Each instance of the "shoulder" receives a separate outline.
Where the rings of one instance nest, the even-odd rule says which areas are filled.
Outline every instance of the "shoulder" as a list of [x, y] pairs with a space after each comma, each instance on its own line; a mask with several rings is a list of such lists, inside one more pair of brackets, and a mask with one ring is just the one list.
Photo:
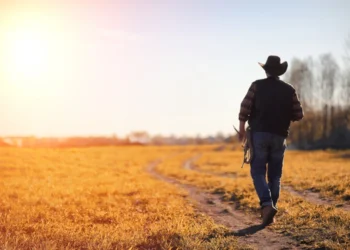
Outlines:
[[262, 84], [267, 80], [265, 79], [259, 79], [257, 80], [253, 82], [252, 81], [251, 87], [255, 88]]
[[263, 83], [267, 81], [266, 77], [265, 79], [259, 79], [253, 82], [253, 84], [259, 84]]
[[293, 92], [295, 92], [295, 88], [291, 84], [286, 82], [282, 80], [279, 80], [282, 85], [287, 89]]

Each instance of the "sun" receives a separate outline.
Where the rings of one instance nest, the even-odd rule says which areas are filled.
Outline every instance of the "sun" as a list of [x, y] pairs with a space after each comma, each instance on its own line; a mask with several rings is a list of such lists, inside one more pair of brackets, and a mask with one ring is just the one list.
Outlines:
[[16, 78], [29, 79], [37, 78], [47, 73], [49, 69], [50, 63], [50, 55], [49, 42], [43, 35], [43, 34], [37, 31], [29, 29], [27, 31], [26, 29], [20, 30], [20, 29], [14, 31], [10, 36], [7, 48], [7, 53], [8, 67], [12, 76]]
[[15, 92], [38, 93], [44, 93], [48, 90], [54, 91], [56, 87], [52, 80], [57, 78], [57, 72], [62, 66], [64, 50], [62, 50], [61, 45], [58, 41], [62, 37], [60, 32], [61, 28], [56, 20], [43, 12], [42, 13], [31, 11], [25, 12], [15, 11], [10, 13], [4, 18], [4, 22], [0, 23], [0, 67], [2, 74], [2, 78], [5, 79], [7, 86]]

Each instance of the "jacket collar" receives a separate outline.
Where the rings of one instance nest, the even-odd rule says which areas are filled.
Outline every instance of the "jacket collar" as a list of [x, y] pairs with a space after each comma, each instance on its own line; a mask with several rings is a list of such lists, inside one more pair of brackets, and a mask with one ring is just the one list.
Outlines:
[[271, 79], [271, 78], [274, 79], [278, 80], [281, 79], [277, 76], [269, 76], [266, 78]]

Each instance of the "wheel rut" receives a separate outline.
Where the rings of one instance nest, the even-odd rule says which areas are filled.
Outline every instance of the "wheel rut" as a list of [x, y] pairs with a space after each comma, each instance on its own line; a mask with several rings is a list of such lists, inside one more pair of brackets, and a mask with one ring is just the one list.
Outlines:
[[[295, 196], [303, 199], [311, 203], [318, 205], [333, 206], [336, 208], [341, 209], [345, 211], [350, 211], [350, 204], [342, 203], [338, 201], [329, 199], [324, 197], [321, 197], [320, 194], [309, 190], [305, 190], [301, 191], [295, 189], [291, 186], [287, 185], [283, 185], [282, 184], [281, 189], [286, 191]], [[234, 174], [220, 173], [216, 173], [212, 171], [208, 171], [197, 168], [195, 166], [193, 163], [195, 160], [199, 158], [199, 155], [193, 158], [193, 160], [188, 160], [184, 163], [183, 167], [186, 169], [198, 172], [217, 176], [225, 178], [235, 178], [238, 177]]]
[[[184, 184], [177, 180], [163, 175], [156, 171], [156, 166], [162, 162], [158, 161], [150, 164], [147, 168], [147, 172], [154, 177], [164, 182], [172, 184], [187, 191], [189, 200], [194, 203], [198, 212], [204, 213], [212, 218], [216, 223], [221, 224], [232, 230], [228, 237], [233, 236], [237, 237], [239, 245], [242, 248], [252, 247], [254, 249], [269, 249], [273, 250], [288, 249], [301, 249], [301, 246], [294, 240], [290, 238], [272, 231], [268, 227], [266, 228], [262, 227], [260, 219], [253, 216], [240, 210], [235, 209], [235, 204], [229, 204], [222, 202], [219, 195], [208, 193], [195, 187], [195, 186]], [[189, 167], [196, 158], [195, 157], [186, 161], [183, 165], [183, 167]]]

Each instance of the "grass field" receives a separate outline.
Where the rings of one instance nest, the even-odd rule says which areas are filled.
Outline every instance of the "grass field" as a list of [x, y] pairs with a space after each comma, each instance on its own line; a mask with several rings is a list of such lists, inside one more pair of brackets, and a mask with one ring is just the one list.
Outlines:
[[[319, 193], [323, 196], [333, 199], [337, 199], [340, 203], [350, 201], [350, 151], [312, 151], [308, 152], [300, 151], [287, 151], [285, 158], [285, 166], [283, 174], [283, 183], [291, 186], [297, 190], [311, 190]], [[243, 177], [249, 175], [249, 166], [242, 170], [238, 168], [241, 164], [241, 153], [226, 150], [219, 153], [207, 151], [197, 162], [201, 169], [218, 173], [236, 174]]]
[[[183, 189], [154, 177], [147, 172], [148, 165], [158, 160], [155, 170], [163, 175], [177, 179], [179, 182], [192, 185], [206, 192], [218, 195], [223, 201], [237, 209], [254, 216], [258, 214], [258, 201], [250, 178], [248, 165], [240, 169], [242, 152], [215, 146], [198, 146], [172, 147], [115, 147], [76, 149], [0, 149], [0, 249], [240, 249], [244, 247], [240, 238], [230, 234], [231, 229], [219, 224], [208, 214], [198, 212], [194, 203], [189, 200], [187, 192]], [[319, 205], [283, 190], [281, 196], [276, 223], [268, 229], [277, 235], [289, 237], [297, 242], [297, 248], [313, 248], [345, 249], [350, 248], [350, 213], [333, 204]], [[291, 151], [286, 154], [283, 183], [297, 190], [311, 189], [322, 196], [334, 199], [341, 204], [349, 204], [350, 174], [350, 164], [345, 152], [320, 151], [312, 152]], [[190, 158], [193, 162], [193, 169], [185, 168], [184, 163]]]
[[[175, 247], [193, 249], [201, 246], [227, 248], [236, 244], [235, 239], [222, 237], [227, 229], [213, 223], [210, 218], [195, 213], [193, 207], [186, 202], [184, 192], [150, 177], [144, 170], [145, 166], [152, 161], [177, 150], [176, 148], [160, 148], [127, 147], [123, 148], [108, 148], [57, 150], [1, 149], [0, 160], [1, 168], [0, 175], [0, 194], [1, 198], [0, 211], [0, 248], [5, 249], [164, 249]], [[208, 238], [209, 234], [217, 236]]]
[[[184, 159], [177, 163], [169, 162], [159, 166], [159, 170], [165, 174], [176, 178], [185, 183], [189, 183], [200, 187], [207, 191], [221, 195], [223, 200], [236, 202], [241, 209], [249, 210], [253, 213], [258, 213], [258, 200], [249, 173], [249, 165], [241, 169], [241, 152], [228, 150], [216, 151], [212, 149], [202, 150], [197, 151], [201, 156], [194, 162], [195, 168], [203, 171], [194, 171], [182, 167], [180, 162], [190, 155], [184, 155]], [[279, 206], [278, 220], [273, 229], [283, 234], [290, 235], [306, 247], [319, 248], [344, 249], [350, 247], [350, 213], [334, 206], [329, 205], [316, 205], [282, 190]], [[283, 183], [290, 183], [298, 189], [313, 188], [317, 186], [322, 195], [332, 196], [328, 187], [332, 186], [334, 190], [345, 190], [342, 195], [334, 195], [337, 199], [342, 199], [341, 203], [347, 203], [346, 196], [350, 186], [350, 162], [345, 158], [341, 158], [341, 153], [335, 152], [287, 152], [285, 164]], [[227, 177], [221, 176], [227, 173]]]

